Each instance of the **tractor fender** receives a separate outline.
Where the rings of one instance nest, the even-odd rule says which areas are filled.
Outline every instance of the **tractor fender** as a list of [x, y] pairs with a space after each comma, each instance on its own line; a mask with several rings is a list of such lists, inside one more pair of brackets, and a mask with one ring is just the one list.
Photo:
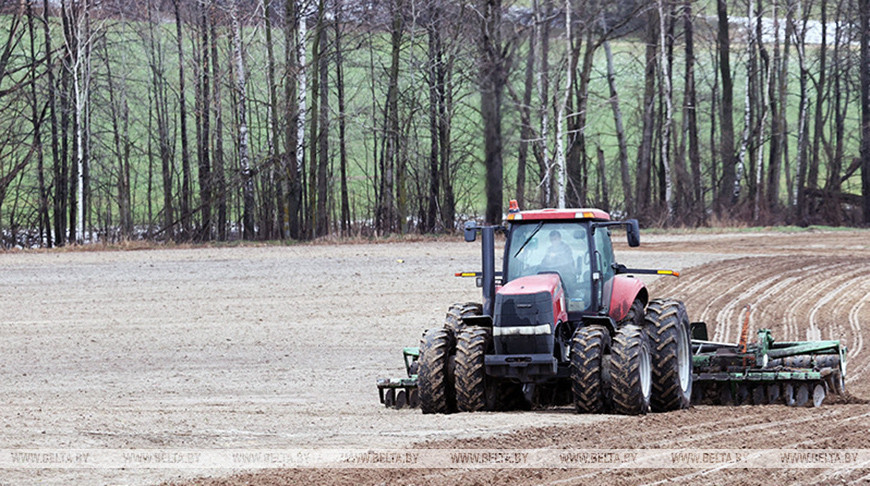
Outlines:
[[645, 307], [649, 299], [649, 295], [644, 283], [640, 280], [631, 276], [625, 275], [618, 275], [613, 278], [611, 300], [609, 309], [609, 315], [615, 322], [619, 322], [626, 317], [633, 303], [636, 299], [640, 299]]

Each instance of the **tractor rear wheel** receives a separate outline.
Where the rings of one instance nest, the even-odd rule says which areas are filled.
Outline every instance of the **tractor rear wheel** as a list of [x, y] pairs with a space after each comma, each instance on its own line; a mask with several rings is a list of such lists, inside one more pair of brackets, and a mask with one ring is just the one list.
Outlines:
[[691, 333], [690, 324], [684, 304], [675, 300], [653, 300], [648, 304], [644, 328], [650, 341], [652, 360], [652, 388], [651, 407], [654, 412], [662, 412], [687, 408], [691, 405], [692, 389], [692, 374], [693, 370], [690, 337]]
[[469, 326], [463, 328], [457, 335], [456, 355], [455, 362], [456, 401], [458, 410], [464, 412], [472, 412], [488, 410], [493, 410], [495, 399], [493, 386], [488, 386], [484, 360], [485, 356], [492, 346], [491, 329], [477, 326]]
[[603, 372], [604, 355], [610, 353], [610, 336], [608, 330], [603, 326], [592, 325], [577, 328], [573, 334], [570, 358], [570, 372], [572, 392], [577, 413], [599, 413], [604, 411], [607, 405], [606, 388]]
[[450, 413], [456, 411], [456, 403], [452, 369], [453, 356], [455, 349], [455, 339], [452, 330], [443, 327], [430, 329], [424, 336], [420, 348], [418, 375], [418, 384], [420, 404], [423, 413]]
[[611, 384], [613, 408], [616, 413], [631, 415], [645, 414], [649, 411], [652, 379], [650, 349], [646, 334], [639, 327], [632, 325], [625, 325], [617, 331], [613, 338], [611, 350]]

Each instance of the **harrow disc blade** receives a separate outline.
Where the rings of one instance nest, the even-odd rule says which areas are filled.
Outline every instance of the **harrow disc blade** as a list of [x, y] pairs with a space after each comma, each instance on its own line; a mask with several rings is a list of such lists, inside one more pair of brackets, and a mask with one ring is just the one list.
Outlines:
[[758, 385], [752, 388], [752, 401], [753, 405], [764, 405], [768, 403], [766, 391], [766, 387], [763, 385]]
[[767, 395], [767, 399], [769, 404], [775, 404], [780, 402], [782, 397], [781, 394], [781, 386], [777, 384], [770, 384], [766, 386]]
[[408, 407], [415, 408], [419, 407], [419, 394], [417, 389], [415, 387], [409, 391], [408, 396]]
[[845, 382], [844, 377], [841, 371], [837, 370], [829, 376], [829, 387], [833, 393], [840, 395], [845, 394]]
[[692, 392], [691, 403], [696, 404], [700, 404], [704, 400], [706, 393], [706, 387], [696, 382], [693, 386]]
[[788, 406], [795, 406], [795, 391], [793, 383], [786, 383], [783, 387], [783, 392], [785, 404]]
[[404, 390], [400, 390], [396, 395], [395, 406], [396, 409], [404, 408], [407, 404], [407, 395], [405, 391]]
[[803, 407], [808, 403], [810, 391], [808, 385], [802, 382], [797, 388], [795, 392], [794, 406], [799, 407]]
[[731, 387], [729, 383], [723, 383], [719, 385], [718, 395], [719, 403], [722, 405], [733, 405], [734, 401], [732, 392]]
[[740, 383], [737, 388], [737, 405], [746, 405], [751, 403], [750, 400], [751, 392], [746, 384]]
[[825, 398], [826, 394], [824, 385], [820, 384], [816, 384], [813, 391], [812, 403], [813, 407], [817, 407], [821, 406]]
[[388, 408], [392, 408], [395, 404], [395, 400], [396, 398], [395, 393], [395, 389], [389, 388], [391, 389], [386, 390], [384, 396], [384, 405]]

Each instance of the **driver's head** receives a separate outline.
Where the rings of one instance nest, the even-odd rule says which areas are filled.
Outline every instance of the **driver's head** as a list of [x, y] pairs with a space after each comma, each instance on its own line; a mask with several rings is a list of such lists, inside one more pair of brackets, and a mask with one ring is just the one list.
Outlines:
[[549, 235], [550, 241], [552, 243], [559, 243], [561, 240], [561, 233], [557, 230], [552, 230]]

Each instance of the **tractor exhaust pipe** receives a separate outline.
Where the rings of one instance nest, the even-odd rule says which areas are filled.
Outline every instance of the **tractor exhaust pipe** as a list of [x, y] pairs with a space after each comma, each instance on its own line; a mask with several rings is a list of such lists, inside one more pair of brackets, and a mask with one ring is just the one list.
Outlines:
[[495, 261], [494, 236], [496, 229], [500, 229], [500, 226], [478, 226], [473, 220], [465, 223], [464, 232], [466, 242], [473, 242], [476, 238], [477, 231], [481, 231], [482, 243], [482, 261], [481, 284], [483, 296], [483, 315], [492, 317], [494, 313], [495, 287]]
[[494, 238], [495, 226], [485, 226], [481, 228], [482, 244], [482, 290], [484, 302], [483, 305], [483, 315], [494, 316], [495, 285], [494, 242]]

